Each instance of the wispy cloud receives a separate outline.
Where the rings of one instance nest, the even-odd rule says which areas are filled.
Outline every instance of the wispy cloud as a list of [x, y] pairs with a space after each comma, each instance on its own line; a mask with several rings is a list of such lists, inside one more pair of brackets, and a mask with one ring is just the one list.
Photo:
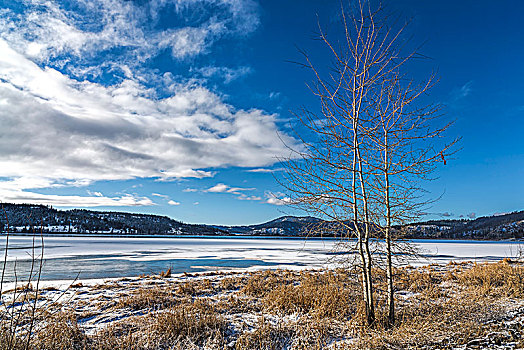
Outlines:
[[38, 193], [38, 189], [53, 187], [74, 186], [74, 183], [66, 182], [61, 184], [57, 183], [52, 183], [49, 179], [36, 177], [23, 177], [12, 180], [6, 181], [0, 181], [0, 197], [3, 202], [18, 203], [35, 203], [72, 207], [88, 207], [111, 206], [115, 207], [130, 206], [143, 206], [156, 205], [151, 199], [133, 194], [128, 194], [117, 196], [105, 196], [103, 193], [95, 191], [87, 191], [88, 196], [70, 195], [54, 195]]
[[249, 196], [244, 194], [241, 194], [236, 198], [240, 200], [255, 201], [261, 201], [262, 199], [262, 197], [254, 195]]
[[265, 203], [275, 205], [281, 206], [282, 205], [287, 205], [292, 204], [292, 202], [291, 198], [280, 192], [266, 192], [265, 195]]
[[205, 190], [204, 191], [204, 192], [217, 193], [230, 193], [240, 195], [242, 191], [252, 191], [256, 189], [254, 188], [250, 188], [232, 187], [222, 183], [219, 183]]
[[165, 199], [169, 199], [169, 196], [167, 195], [157, 193], [153, 193], [150, 195], [158, 197]]
[[454, 88], [451, 92], [451, 98], [453, 102], [456, 102], [472, 94], [472, 89], [473, 81], [469, 81], [460, 87], [458, 87]]
[[172, 206], [176, 206], [180, 205], [180, 202], [178, 202], [173, 200], [169, 200], [168, 203], [168, 204]]
[[183, 192], [189, 193], [194, 192], [198, 192], [198, 189], [192, 188], [186, 188], [181, 191]]
[[269, 99], [274, 100], [274, 99], [278, 99], [281, 95], [281, 93], [279, 92], [273, 92], [273, 91], [269, 93]]
[[236, 68], [220, 67], [207, 66], [200, 68], [194, 70], [198, 72], [203, 76], [207, 78], [216, 77], [223, 80], [227, 84], [233, 81], [243, 77], [251, 73], [252, 73], [252, 68], [245, 66], [240, 67]]
[[[186, 2], [174, 0], [155, 0], [148, 2], [136, 2], [120, 0], [72, 0], [70, 6], [64, 6], [63, 2], [55, 0], [44, 1], [36, 0], [26, 0], [23, 6], [4, 8], [0, 20], [0, 35], [9, 41], [15, 43], [18, 49], [34, 59], [47, 63], [53, 62], [65, 66], [74, 60], [77, 69], [92, 73], [96, 71], [97, 52], [118, 52], [118, 62], [124, 59], [129, 68], [136, 66], [135, 62], [144, 61], [169, 49], [173, 57], [181, 59], [205, 53], [214, 42], [224, 37], [235, 35], [244, 36], [254, 31], [259, 25], [259, 11], [257, 3], [251, 0], [197, 0]], [[185, 26], [160, 28], [163, 13], [168, 13]], [[194, 20], [191, 24], [181, 20], [194, 11], [199, 11], [199, 16], [193, 16]], [[114, 62], [110, 54], [104, 62]], [[111, 68], [102, 66], [98, 69]]]
[[98, 207], [103, 206], [107, 207], [138, 206], [146, 206], [155, 205], [155, 203], [149, 198], [129, 194], [117, 197], [109, 197], [96, 195], [94, 196], [89, 196], [53, 195], [37, 193], [32, 191], [20, 190], [16, 191], [10, 190], [4, 190], [0, 189], [0, 197], [4, 202], [15, 203], [38, 203], [58, 206], [75, 207]]
[[273, 169], [269, 168], [256, 168], [254, 169], [250, 169], [246, 170], [247, 172], [258, 173], [271, 173], [281, 171], [284, 169], [280, 168]]

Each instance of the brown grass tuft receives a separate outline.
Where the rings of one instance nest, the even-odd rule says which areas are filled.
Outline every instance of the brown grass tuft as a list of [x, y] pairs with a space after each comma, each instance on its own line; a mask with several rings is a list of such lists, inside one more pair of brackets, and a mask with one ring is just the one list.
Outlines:
[[275, 311], [286, 314], [297, 313], [306, 314], [310, 314], [319, 319], [325, 318], [342, 319], [346, 319], [354, 314], [357, 296], [356, 286], [349, 283], [345, 275], [341, 276], [329, 271], [325, 273], [317, 273], [307, 274], [303, 276], [299, 284], [295, 285], [288, 284], [280, 286], [270, 292], [263, 298], [262, 303], [268, 311]]
[[261, 318], [255, 329], [251, 331], [246, 331], [241, 334], [237, 340], [235, 346], [235, 350], [252, 350], [256, 349], [263, 350], [279, 350], [288, 348], [292, 342], [293, 331], [291, 329], [279, 324], [273, 324], [263, 318]]
[[497, 263], [490, 263], [476, 264], [470, 269], [456, 275], [456, 277], [459, 283], [473, 289], [474, 294], [489, 295], [495, 295], [511, 297], [524, 297], [524, 266], [521, 264], [517, 264], [508, 259], [505, 259]]

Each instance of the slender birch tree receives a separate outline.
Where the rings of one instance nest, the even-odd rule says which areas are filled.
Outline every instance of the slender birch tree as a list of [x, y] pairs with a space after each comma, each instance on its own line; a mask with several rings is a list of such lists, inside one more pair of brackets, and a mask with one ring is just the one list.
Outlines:
[[373, 11], [367, 2], [360, 1], [350, 17], [342, 10], [343, 40], [336, 43], [330, 40], [319, 25], [319, 38], [331, 54], [333, 62], [328, 73], [324, 75], [313, 63], [305, 51], [303, 65], [313, 72], [315, 78], [309, 88], [320, 103], [320, 113], [304, 109], [295, 114], [299, 122], [295, 134], [304, 146], [300, 149], [293, 149], [290, 157], [282, 160], [285, 168], [283, 185], [288, 191], [292, 204], [325, 219], [331, 232], [335, 231], [342, 239], [353, 244], [362, 285], [362, 295], [367, 325], [373, 325], [376, 321], [375, 304], [374, 267], [378, 267], [372, 245], [373, 238], [383, 238], [386, 263], [388, 322], [392, 326], [395, 321], [393, 261], [395, 226], [415, 217], [421, 205], [419, 180], [427, 178], [438, 162], [445, 158], [452, 143], [438, 149], [435, 142], [450, 125], [434, 128], [433, 122], [438, 117], [439, 105], [416, 106], [416, 100], [427, 92], [436, 80], [432, 76], [425, 84], [416, 85], [400, 73], [408, 62], [418, 56], [415, 50], [403, 55], [404, 47], [403, 35], [405, 25], [394, 31], [380, 8]]
[[415, 84], [397, 71], [390, 74], [375, 91], [373, 117], [374, 125], [366, 134], [371, 141], [374, 157], [367, 158], [368, 164], [374, 174], [373, 181], [369, 182], [370, 189], [378, 200], [374, 214], [376, 225], [382, 232], [385, 243], [387, 294], [388, 324], [393, 325], [395, 321], [393, 270], [393, 245], [395, 237], [395, 226], [401, 226], [419, 217], [427, 202], [421, 199], [423, 191], [420, 185], [424, 180], [428, 180], [438, 164], [445, 161], [452, 153], [451, 149], [458, 139], [442, 144], [438, 142], [451, 123], [439, 127], [434, 124], [440, 116], [440, 106], [436, 104], [417, 104], [417, 99], [426, 94], [436, 81], [433, 75], [423, 84]]

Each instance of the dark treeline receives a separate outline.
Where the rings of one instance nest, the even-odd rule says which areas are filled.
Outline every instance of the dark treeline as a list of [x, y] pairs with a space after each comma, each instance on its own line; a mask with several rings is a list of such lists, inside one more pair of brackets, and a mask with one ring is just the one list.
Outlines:
[[[211, 226], [186, 224], [172, 219], [166, 216], [127, 213], [123, 212], [106, 212], [77, 209], [69, 210], [57, 210], [50, 206], [26, 204], [3, 204], [9, 223], [9, 231], [19, 233], [46, 232], [76, 233], [136, 234], [181, 234], [214, 235], [227, 233], [219, 229]], [[0, 228], [6, 232], [7, 221], [4, 214], [0, 219]]]
[[481, 217], [474, 220], [460, 219], [462, 220], [434, 220], [412, 224], [407, 226], [408, 237], [417, 238], [441, 238], [464, 239], [522, 239], [524, 236], [524, 211], [519, 211], [501, 215]]
[[[114, 234], [123, 235], [129, 234], [190, 235], [226, 235], [235, 234], [277, 236], [304, 236], [314, 231], [316, 235], [333, 236], [337, 235], [335, 226], [313, 217], [304, 217], [286, 216], [261, 224], [245, 226], [224, 226], [187, 224], [164, 216], [118, 212], [107, 212], [78, 209], [68, 210], [58, 210], [50, 206], [29, 204], [13, 204], [3, 203], [4, 212], [0, 218], [0, 231], [7, 232], [6, 214], [9, 221], [9, 232], [16, 233], [54, 233]], [[395, 229], [403, 229], [405, 238], [439, 238], [462, 239], [520, 239], [524, 237], [524, 211], [520, 211], [502, 215], [483, 217], [472, 220], [465, 219], [455, 220], [433, 220], [411, 224]], [[310, 228], [324, 226], [324, 231]]]

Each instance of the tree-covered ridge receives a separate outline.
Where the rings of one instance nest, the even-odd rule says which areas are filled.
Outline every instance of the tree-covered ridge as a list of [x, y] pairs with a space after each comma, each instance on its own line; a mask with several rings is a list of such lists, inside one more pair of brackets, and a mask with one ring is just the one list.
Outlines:
[[[333, 226], [324, 224], [320, 219], [313, 217], [284, 216], [265, 223], [245, 226], [223, 226], [187, 224], [165, 216], [119, 212], [94, 211], [81, 209], [59, 210], [50, 206], [27, 204], [4, 204], [3, 205], [9, 221], [9, 232], [22, 233], [42, 232], [47, 233], [118, 234], [185, 235], [226, 235], [235, 234], [269, 236], [302, 236], [311, 234], [311, 226], [322, 224], [325, 228], [323, 236], [335, 235]], [[524, 237], [524, 211], [501, 215], [482, 217], [472, 220], [465, 219], [455, 220], [433, 220], [406, 225], [404, 229], [406, 238], [499, 239], [519, 239]], [[5, 232], [7, 227], [4, 212], [0, 218], [0, 230]]]
[[505, 214], [481, 217], [474, 220], [460, 219], [462, 220], [434, 220], [407, 225], [408, 236], [415, 238], [453, 238], [458, 239], [462, 238], [483, 239], [522, 239], [524, 236], [524, 211], [520, 211]]
[[[93, 211], [81, 209], [65, 210], [58, 210], [50, 206], [25, 204], [3, 204], [9, 223], [9, 232], [40, 232], [40, 227], [45, 232], [70, 233], [92, 233], [115, 234], [206, 234], [213, 235], [226, 233], [219, 229], [205, 225], [195, 225], [183, 223], [164, 216], [145, 214], [137, 214], [121, 212], [111, 212]], [[6, 224], [6, 219], [4, 214], [0, 221], [0, 226], [5, 232]]]

